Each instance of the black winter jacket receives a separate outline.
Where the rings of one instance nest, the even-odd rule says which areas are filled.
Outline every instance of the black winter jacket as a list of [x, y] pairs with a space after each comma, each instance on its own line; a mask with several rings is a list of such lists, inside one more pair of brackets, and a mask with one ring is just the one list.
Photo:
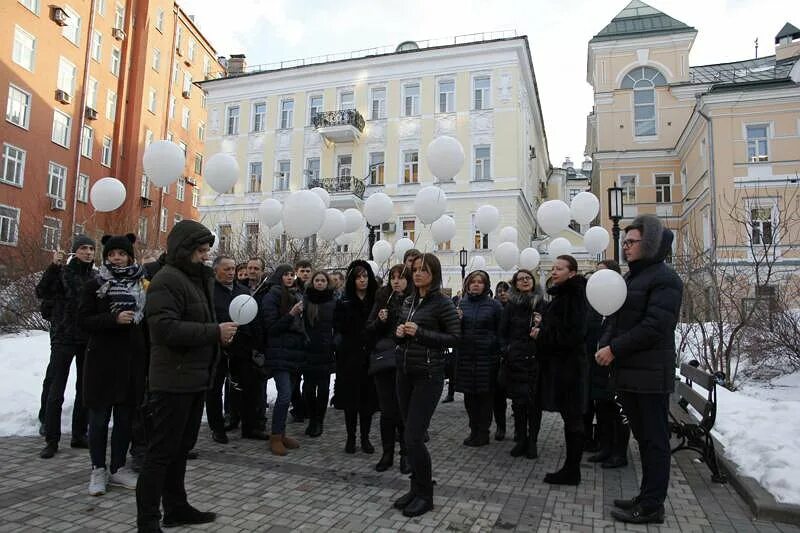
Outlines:
[[[397, 323], [398, 324], [402, 306], [407, 294], [394, 293], [389, 286], [387, 291], [381, 290], [376, 298], [376, 302], [369, 316], [366, 328], [374, 344], [373, 352], [383, 352], [393, 349], [396, 351], [397, 347], [394, 335]], [[387, 309], [387, 320], [384, 322], [377, 317], [381, 309]]]
[[53, 344], [85, 344], [88, 340], [88, 333], [80, 326], [78, 310], [80, 300], [84, 286], [95, 277], [94, 263], [85, 263], [74, 257], [67, 265], [60, 265], [52, 264], [48, 266], [36, 287], [36, 296], [45, 302], [50, 310], [51, 336]]
[[488, 289], [482, 294], [477, 296], [469, 295], [460, 299], [460, 308], [462, 312], [461, 327], [461, 336], [456, 353], [455, 389], [460, 392], [476, 394], [490, 392], [492, 388], [493, 374], [499, 360], [500, 344], [499, 335], [503, 309], [501, 304], [489, 296]]
[[[334, 347], [333, 343], [334, 329], [334, 316], [336, 304], [332, 290], [319, 291], [309, 286], [304, 297], [304, 309], [303, 320], [308, 339], [306, 350], [304, 371], [329, 373], [334, 371]], [[311, 324], [309, 316], [309, 310], [312, 306], [316, 306], [317, 310], [315, 322]]]
[[406, 322], [416, 323], [418, 327], [415, 337], [395, 338], [399, 346], [397, 368], [410, 376], [444, 377], [445, 355], [448, 348], [453, 348], [458, 344], [461, 332], [460, 322], [452, 300], [441, 293], [438, 287], [433, 287], [424, 298], [420, 299], [415, 293], [404, 301], [396, 326]]
[[[225, 356], [249, 361], [253, 349], [260, 349], [260, 324], [257, 317], [249, 324], [239, 326], [232, 342], [228, 345], [222, 347], [222, 352]], [[230, 314], [230, 303], [236, 297], [242, 295], [249, 295], [249, 289], [235, 282], [230, 289], [215, 279], [214, 286], [214, 307], [217, 319], [221, 323], [231, 321]]]
[[540, 299], [533, 294], [527, 295], [520, 293], [512, 286], [509, 295], [509, 299], [503, 310], [500, 329], [501, 348], [503, 355], [503, 361], [507, 394], [508, 398], [532, 402], [536, 395], [539, 376], [539, 364], [537, 358], [537, 348], [536, 341], [529, 335], [534, 324], [533, 313], [543, 311], [543, 305]]
[[[284, 371], [297, 372], [305, 362], [306, 336], [301, 316], [293, 316], [287, 311], [281, 313], [281, 302], [283, 291], [282, 285], [275, 283], [263, 297], [260, 308], [262, 327], [266, 333], [267, 342], [266, 354], [266, 366], [272, 371]], [[288, 309], [292, 308], [301, 299], [294, 289], [289, 289], [289, 298]]]

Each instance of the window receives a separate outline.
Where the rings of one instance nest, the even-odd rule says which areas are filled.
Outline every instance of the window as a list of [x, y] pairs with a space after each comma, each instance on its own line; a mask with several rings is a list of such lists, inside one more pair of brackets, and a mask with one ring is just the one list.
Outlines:
[[63, 199], [65, 198], [65, 185], [67, 168], [63, 166], [50, 161], [49, 165], [48, 182], [48, 186], [47, 197]]
[[9, 144], [4, 144], [3, 151], [2, 173], [0, 173], [0, 181], [9, 184], [19, 186], [23, 186], [24, 171], [26, 156], [26, 151]]
[[582, 191], [581, 189], [571, 188], [569, 189], [568, 190], [568, 202], [566, 203], [571, 203], [571, 202], [574, 198], [576, 196]]
[[187, 48], [187, 55], [189, 62], [194, 61], [195, 53], [196, 41], [195, 43], [194, 39], [190, 39]]
[[18, 230], [20, 214], [20, 209], [0, 204], [0, 244], [16, 245], [18, 238]]
[[262, 175], [262, 169], [263, 165], [262, 162], [250, 162], [249, 165], [247, 193], [261, 193]]
[[106, 109], [106, 118], [111, 121], [114, 121], [116, 116], [117, 99], [117, 95], [114, 91], [108, 90], [107, 94]]
[[309, 97], [309, 117], [308, 124], [313, 126], [314, 117], [319, 113], [323, 112], [323, 97], [318, 95]]
[[623, 204], [626, 206], [632, 205], [636, 203], [636, 186], [637, 176], [633, 175], [619, 176], [619, 185], [623, 190]]
[[249, 256], [254, 256], [258, 253], [259, 231], [259, 223], [247, 223], [245, 226], [245, 245], [246, 247], [245, 254]]
[[197, 128], [197, 136], [198, 140], [203, 141], [204, 141], [205, 123], [201, 122], [199, 122]]
[[684, 164], [681, 168], [681, 180], [682, 194], [685, 198], [686, 196], [688, 191], [687, 186], [687, 170], [685, 165]]
[[105, 0], [95, 0], [95, 8], [99, 16], [104, 17], [105, 15]]
[[89, 201], [89, 193], [90, 189], [89, 184], [89, 175], [81, 173], [78, 178], [77, 195], [77, 199], [79, 202], [86, 203]]
[[158, 31], [163, 33], [165, 16], [164, 8], [160, 8], [157, 13], [155, 20], [155, 26]]
[[180, 177], [176, 183], [176, 200], [180, 201], [184, 201], [185, 197], [186, 180], [184, 177]]
[[482, 250], [489, 249], [489, 235], [481, 233], [475, 226], [475, 213], [472, 216], [472, 225], [474, 229], [473, 248], [477, 250]]
[[478, 146], [474, 147], [475, 159], [474, 180], [487, 180], [491, 179], [491, 166], [490, 162], [491, 148], [488, 146]]
[[768, 161], [768, 125], [746, 125], [747, 143], [747, 154], [749, 162], [755, 162]]
[[145, 143], [145, 148], [149, 147], [150, 145], [153, 141], [154, 136], [152, 131], [148, 129], [145, 132], [145, 138], [144, 145]]
[[419, 175], [419, 168], [418, 151], [414, 150], [403, 152], [403, 183], [409, 184], [412, 183], [418, 183]]
[[749, 211], [751, 228], [751, 244], [756, 245], [767, 246], [772, 245], [775, 239], [773, 219], [773, 210], [771, 207], [760, 206], [756, 207], [751, 207]]
[[275, 179], [274, 189], [278, 191], [284, 191], [289, 189], [291, 166], [291, 162], [287, 160], [278, 162], [278, 170]]
[[703, 251], [710, 250], [712, 241], [711, 234], [710, 214], [708, 206], [703, 208], [701, 215], [702, 221]]
[[186, 143], [182, 141], [179, 141], [178, 144], [182, 151], [184, 155], [184, 158], [186, 158], [188, 154], [188, 147]]
[[306, 179], [306, 187], [311, 183], [316, 182], [320, 177], [320, 158], [308, 158], [306, 164], [306, 173], [305, 171]]
[[57, 89], [61, 90], [70, 95], [74, 95], [76, 72], [76, 66], [61, 56], [59, 63], [57, 85]]
[[203, 58], [203, 69], [202, 71], [204, 76], [207, 80], [210, 72], [210, 59], [209, 57], [204, 55]]
[[139, 217], [138, 221], [137, 230], [138, 230], [137, 235], [137, 240], [144, 244], [147, 242], [148, 226], [149, 226], [147, 217]]
[[280, 129], [288, 129], [292, 127], [293, 121], [293, 99], [281, 100]]
[[199, 175], [202, 175], [203, 165], [203, 155], [198, 153], [196, 153], [194, 157], [194, 172]]
[[69, 143], [71, 128], [71, 117], [63, 112], [56, 110], [54, 110], [51, 140], [56, 143], [66, 148], [69, 148]]
[[175, 39], [175, 43], [176, 49], [179, 53], [182, 41], [182, 27], [178, 26], [176, 29]]
[[152, 65], [151, 65], [153, 70], [158, 71], [160, 70], [161, 54], [159, 49], [158, 48], [154, 48], [152, 54]]
[[28, 129], [30, 120], [31, 95], [12, 85], [9, 85], [9, 90], [6, 113], [6, 120], [16, 125]]
[[654, 178], [656, 191], [656, 203], [670, 203], [672, 200], [671, 194], [672, 178], [672, 174], [656, 174]]
[[112, 153], [113, 147], [111, 137], [105, 136], [102, 143], [102, 149], [101, 164], [107, 167], [110, 167], [112, 163]]
[[169, 99], [168, 110], [168, 115], [169, 119], [174, 119], [175, 114], [176, 100], [175, 96], [171, 96]]
[[115, 9], [115, 19], [114, 26], [115, 28], [124, 29], [125, 25], [125, 10], [123, 6], [119, 4], [116, 4]]
[[111, 53], [110, 70], [113, 75], [118, 77], [119, 73], [121, 60], [121, 50], [115, 47], [112, 47]]
[[171, 79], [171, 84], [174, 85], [177, 83], [178, 75], [179, 72], [178, 61], [174, 62], [173, 67]]
[[150, 197], [150, 181], [147, 175], [142, 175], [141, 187], [140, 191], [140, 195], [142, 198], [149, 199]]
[[184, 106], [182, 109], [181, 125], [183, 129], [187, 130], [189, 129], [190, 119], [190, 109]]
[[61, 236], [61, 220], [51, 217], [44, 216], [44, 219], [42, 235], [42, 247], [44, 250], [53, 251], [59, 248], [59, 244]]
[[383, 185], [384, 183], [385, 166], [384, 161], [384, 152], [371, 152], [369, 155], [369, 176], [370, 178], [369, 185]]
[[82, 128], [81, 143], [81, 156], [91, 159], [92, 155], [93, 139], [93, 129], [87, 125]]
[[489, 109], [491, 106], [490, 94], [491, 84], [491, 80], [489, 76], [480, 76], [473, 78], [473, 110], [480, 110]]
[[419, 105], [420, 89], [419, 84], [409, 84], [403, 86], [403, 116], [414, 116], [419, 115], [420, 111]]
[[81, 18], [77, 12], [68, 6], [64, 6], [63, 9], [66, 13], [68, 17], [67, 20], [67, 25], [64, 26], [61, 34], [74, 44], [79, 46], [81, 30]]
[[349, 178], [352, 174], [352, 155], [339, 155], [337, 161], [337, 177], [347, 177]]
[[239, 115], [240, 109], [238, 105], [236, 106], [229, 106], [226, 111], [226, 135], [237, 135], [239, 131]]
[[656, 135], [655, 96], [655, 87], [666, 85], [666, 78], [657, 70], [650, 67], [636, 67], [623, 78], [621, 89], [633, 89], [634, 119], [634, 133], [636, 137]]
[[381, 88], [371, 88], [371, 104], [370, 108], [371, 112], [370, 116], [372, 120], [382, 119], [386, 118], [386, 89], [381, 87]]
[[186, 72], [184, 72], [183, 81], [182, 91], [186, 93], [186, 92], [190, 92], [192, 87], [192, 77], [190, 73]]
[[99, 82], [95, 79], [90, 77], [88, 81], [87, 96], [87, 106], [92, 109], [97, 110], [97, 101], [99, 89]]
[[438, 83], [438, 111], [441, 113], [449, 113], [455, 110], [455, 80], [440, 80]]
[[258, 102], [253, 105], [253, 117], [252, 122], [253, 126], [252, 131], [256, 133], [263, 132], [265, 131], [266, 112], [266, 102]]
[[91, 57], [94, 61], [99, 62], [101, 61], [102, 53], [102, 35], [98, 30], [94, 30], [92, 34], [91, 51]]
[[148, 109], [151, 113], [155, 113], [157, 109], [157, 101], [158, 97], [157, 90], [154, 88], [150, 87], [149, 90], [148, 105]]
[[339, 100], [339, 109], [342, 110], [354, 109], [355, 106], [354, 101], [354, 93], [351, 91], [345, 91], [340, 93]]
[[312, 235], [312, 236], [304, 238], [301, 247], [301, 253], [312, 255], [316, 254], [317, 248], [317, 242], [316, 235]]
[[219, 241], [219, 254], [230, 254], [231, 250], [232, 238], [232, 226], [229, 224], [219, 224], [217, 230], [217, 234]]
[[402, 237], [410, 239], [411, 241], [415, 241], [415, 219], [409, 219], [407, 220], [402, 220]]
[[162, 233], [167, 231], [168, 210], [166, 207], [162, 207], [160, 213], [159, 225], [159, 229]]
[[39, 14], [39, 0], [19, 0], [19, 3], [24, 6], [32, 12], [37, 15]]
[[192, 207], [197, 208], [199, 204], [199, 191], [198, 187], [192, 187]]
[[15, 63], [32, 72], [34, 68], [35, 59], [36, 39], [35, 37], [18, 26], [15, 26], [14, 40], [13, 44], [12, 59]]

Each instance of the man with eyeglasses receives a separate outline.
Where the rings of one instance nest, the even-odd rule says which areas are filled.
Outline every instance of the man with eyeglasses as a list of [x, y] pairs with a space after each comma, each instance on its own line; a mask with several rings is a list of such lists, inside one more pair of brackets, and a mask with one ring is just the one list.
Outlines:
[[626, 234], [622, 244], [624, 257], [630, 269], [626, 277], [627, 297], [622, 308], [606, 320], [595, 359], [602, 366], [611, 365], [611, 378], [639, 447], [642, 464], [642, 480], [639, 494], [631, 499], [614, 501], [615, 508], [611, 513], [616, 520], [629, 523], [663, 523], [670, 468], [669, 424], [668, 420], [669, 398], [674, 386], [674, 372], [676, 355], [674, 335], [679, 316], [683, 287], [682, 281], [665, 260], [670, 251], [674, 237], [671, 231], [665, 228], [659, 218], [653, 215], [643, 215], [635, 218], [625, 230]]

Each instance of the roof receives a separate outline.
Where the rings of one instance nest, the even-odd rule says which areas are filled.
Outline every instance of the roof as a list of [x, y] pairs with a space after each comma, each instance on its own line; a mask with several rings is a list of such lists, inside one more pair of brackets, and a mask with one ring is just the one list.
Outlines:
[[696, 30], [682, 22], [675, 19], [639, 0], [632, 0], [627, 6], [614, 17], [610, 23], [591, 39], [591, 42], [639, 37], [645, 35], [691, 32], [696, 32]]
[[788, 21], [775, 37], [775, 44], [778, 44], [781, 39], [785, 37], [791, 37], [792, 39], [800, 37], [800, 29], [799, 29], [790, 23]]
[[776, 62], [776, 55], [761, 58], [725, 63], [690, 67], [689, 84], [733, 84], [737, 85], [773, 81], [782, 81], [789, 80], [790, 73], [798, 57], [784, 59]]

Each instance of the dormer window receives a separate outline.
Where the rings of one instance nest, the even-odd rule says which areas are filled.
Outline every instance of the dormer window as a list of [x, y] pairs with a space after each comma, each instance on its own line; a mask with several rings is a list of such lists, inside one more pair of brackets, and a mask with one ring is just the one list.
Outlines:
[[652, 137], [657, 134], [656, 125], [656, 116], [655, 87], [667, 85], [665, 77], [657, 70], [651, 67], [636, 67], [624, 77], [621, 85], [621, 89], [633, 89], [634, 121], [635, 137]]

